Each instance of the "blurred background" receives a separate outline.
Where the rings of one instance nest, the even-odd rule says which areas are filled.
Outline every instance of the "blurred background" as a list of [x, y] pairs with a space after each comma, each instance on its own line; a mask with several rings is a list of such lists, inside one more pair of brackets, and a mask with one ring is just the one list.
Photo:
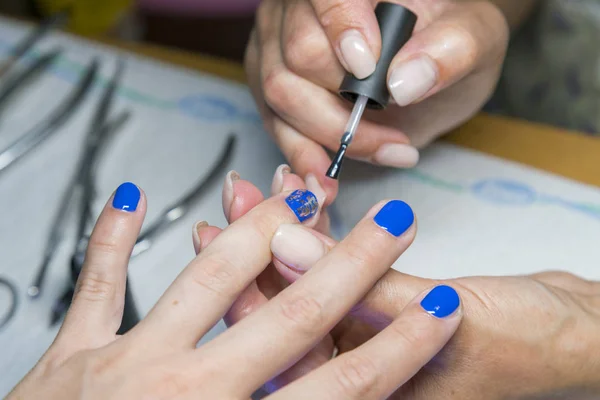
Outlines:
[[[511, 36], [511, 42], [501, 78], [495, 94], [487, 105], [485, 111], [553, 125], [590, 135], [597, 135], [600, 131], [600, 48], [595, 43], [600, 34], [600, 0], [544, 0], [538, 2], [535, 11]], [[69, 30], [81, 35], [95, 37], [112, 37], [120, 40], [142, 42], [218, 57], [241, 63], [259, 0], [0, 0], [0, 13], [26, 19], [40, 19], [65, 8], [69, 9]]]
[[252, 27], [254, 11], [260, 0], [105, 0], [101, 1], [89, 0], [80, 1], [66, 0], [0, 0], [0, 13], [26, 19], [38, 19], [69, 7], [71, 17], [69, 28], [73, 32], [87, 36], [110, 36], [125, 40], [143, 41], [190, 51], [199, 52], [238, 61], [242, 60], [247, 38]]

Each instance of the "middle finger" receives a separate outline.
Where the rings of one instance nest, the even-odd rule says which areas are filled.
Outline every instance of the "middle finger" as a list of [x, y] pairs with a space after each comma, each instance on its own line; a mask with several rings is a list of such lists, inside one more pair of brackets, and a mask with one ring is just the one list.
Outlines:
[[306, 190], [278, 195], [260, 204], [227, 228], [214, 239], [211, 244], [190, 263], [167, 290], [146, 318], [133, 331], [131, 337], [136, 338], [142, 334], [149, 342], [170, 344], [175, 348], [195, 346], [198, 340], [221, 319], [231, 305], [239, 295], [259, 274], [271, 262], [270, 241], [278, 226], [285, 223], [312, 222], [318, 210], [318, 202], [314, 194]]
[[[342, 242], [316, 264], [314, 268], [260, 309], [199, 350], [197, 358], [200, 364], [210, 359], [210, 370], [226, 369], [231, 381], [245, 383], [235, 388], [240, 397], [247, 396], [257, 387], [298, 360], [335, 326], [389, 268], [389, 267], [411, 243], [416, 231], [412, 209], [402, 202], [392, 201], [375, 207]], [[237, 367], [233, 370], [229, 367], [233, 362]], [[221, 348], [227, 348], [228, 352], [224, 355]], [[262, 364], [260, 370], [253, 367]]]

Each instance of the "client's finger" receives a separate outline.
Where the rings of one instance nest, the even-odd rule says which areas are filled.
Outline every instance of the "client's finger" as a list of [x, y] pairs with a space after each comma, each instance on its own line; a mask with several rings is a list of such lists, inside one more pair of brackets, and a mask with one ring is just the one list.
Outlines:
[[[271, 243], [271, 250], [274, 255], [274, 264], [277, 270], [287, 282], [294, 282], [307, 272], [337, 244], [334, 240], [310, 228], [290, 224], [280, 226], [275, 234]], [[368, 323], [376, 328], [381, 329], [388, 325], [413, 297], [432, 285], [432, 280], [412, 276], [390, 269], [371, 289], [363, 299], [351, 310], [350, 314]]]
[[[281, 194], [261, 203], [227, 228], [215, 238], [209, 246], [196, 257], [180, 275], [162, 297], [146, 318], [134, 329], [134, 333], [145, 335], [146, 340], [169, 343], [176, 347], [195, 346], [198, 340], [223, 316], [240, 294], [264, 269], [272, 259], [269, 244], [272, 236], [279, 225], [283, 223], [304, 222], [310, 223], [317, 212], [318, 204], [316, 197], [305, 189], [289, 193]], [[132, 335], [134, 341], [139, 336]]]
[[[211, 370], [225, 368], [232, 361], [228, 358], [234, 357], [239, 369], [228, 372], [232, 380], [242, 383], [234, 388], [236, 397], [246, 397], [263, 382], [276, 375], [301, 358], [330, 331], [370, 289], [412, 242], [416, 231], [413, 212], [405, 203], [395, 200], [374, 207], [349, 235], [316, 264], [310, 271], [254, 313], [198, 351], [199, 364], [211, 359]], [[251, 367], [259, 362], [266, 367], [260, 370]], [[228, 348], [227, 354], [222, 354], [221, 348]], [[263, 349], [260, 353], [254, 349]]]
[[146, 210], [146, 201], [143, 193], [134, 183], [123, 183], [118, 188], [105, 207], [98, 220], [90, 238], [84, 264], [76, 285], [73, 301], [57, 339], [57, 343], [64, 342], [75, 351], [85, 348], [102, 346], [114, 339], [120, 325], [123, 311], [127, 269], [131, 253], [140, 231]]
[[373, 338], [354, 350], [343, 354], [321, 367], [269, 397], [270, 400], [284, 399], [288, 400], [299, 399], [386, 399], [410, 379], [443, 348], [455, 332], [461, 320], [460, 300], [456, 291], [448, 286], [437, 286], [428, 293], [412, 301], [392, 324]]

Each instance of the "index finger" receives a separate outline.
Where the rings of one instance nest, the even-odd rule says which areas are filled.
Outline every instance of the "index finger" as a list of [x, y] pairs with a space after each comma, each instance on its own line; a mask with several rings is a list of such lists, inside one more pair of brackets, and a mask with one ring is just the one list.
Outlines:
[[148, 341], [157, 345], [168, 343], [177, 348], [188, 348], [196, 345], [197, 341], [221, 319], [238, 296], [260, 273], [271, 262], [270, 241], [278, 226], [284, 223], [313, 223], [319, 207], [318, 200], [314, 194], [306, 190], [297, 190], [291, 193], [283, 193], [260, 204], [220, 233], [205, 250], [200, 253], [184, 270], [167, 290], [149, 314], [134, 330], [130, 336], [137, 338], [141, 335]]
[[[413, 212], [408, 205], [396, 200], [375, 206], [345, 239], [317, 263], [315, 267], [257, 311], [202, 348], [198, 355], [201, 360], [211, 360], [211, 369], [226, 368], [234, 362], [239, 367], [234, 370], [228, 368], [227, 372], [233, 381], [245, 383], [236, 389], [241, 398], [288, 366], [298, 360], [329, 332], [368, 291], [398, 257], [412, 242], [416, 231]], [[222, 347], [228, 348], [228, 354], [222, 354]], [[252, 367], [261, 363], [262, 369]], [[233, 354], [237, 359], [231, 360]]]

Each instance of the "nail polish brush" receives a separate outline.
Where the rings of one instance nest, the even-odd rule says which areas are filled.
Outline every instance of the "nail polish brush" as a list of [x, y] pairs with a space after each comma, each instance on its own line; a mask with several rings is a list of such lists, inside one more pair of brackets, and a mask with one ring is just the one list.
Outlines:
[[339, 92], [342, 97], [354, 103], [354, 106], [342, 137], [340, 146], [326, 174], [329, 178], [338, 179], [345, 154], [354, 136], [365, 109], [371, 109], [382, 110], [388, 105], [390, 95], [387, 86], [387, 73], [392, 60], [400, 49], [407, 43], [411, 36], [418, 17], [410, 10], [400, 5], [386, 2], [377, 3], [375, 10], [376, 17], [380, 28], [382, 44], [380, 57], [375, 70], [370, 76], [364, 79], [358, 79], [351, 74], [346, 75], [340, 87]]

